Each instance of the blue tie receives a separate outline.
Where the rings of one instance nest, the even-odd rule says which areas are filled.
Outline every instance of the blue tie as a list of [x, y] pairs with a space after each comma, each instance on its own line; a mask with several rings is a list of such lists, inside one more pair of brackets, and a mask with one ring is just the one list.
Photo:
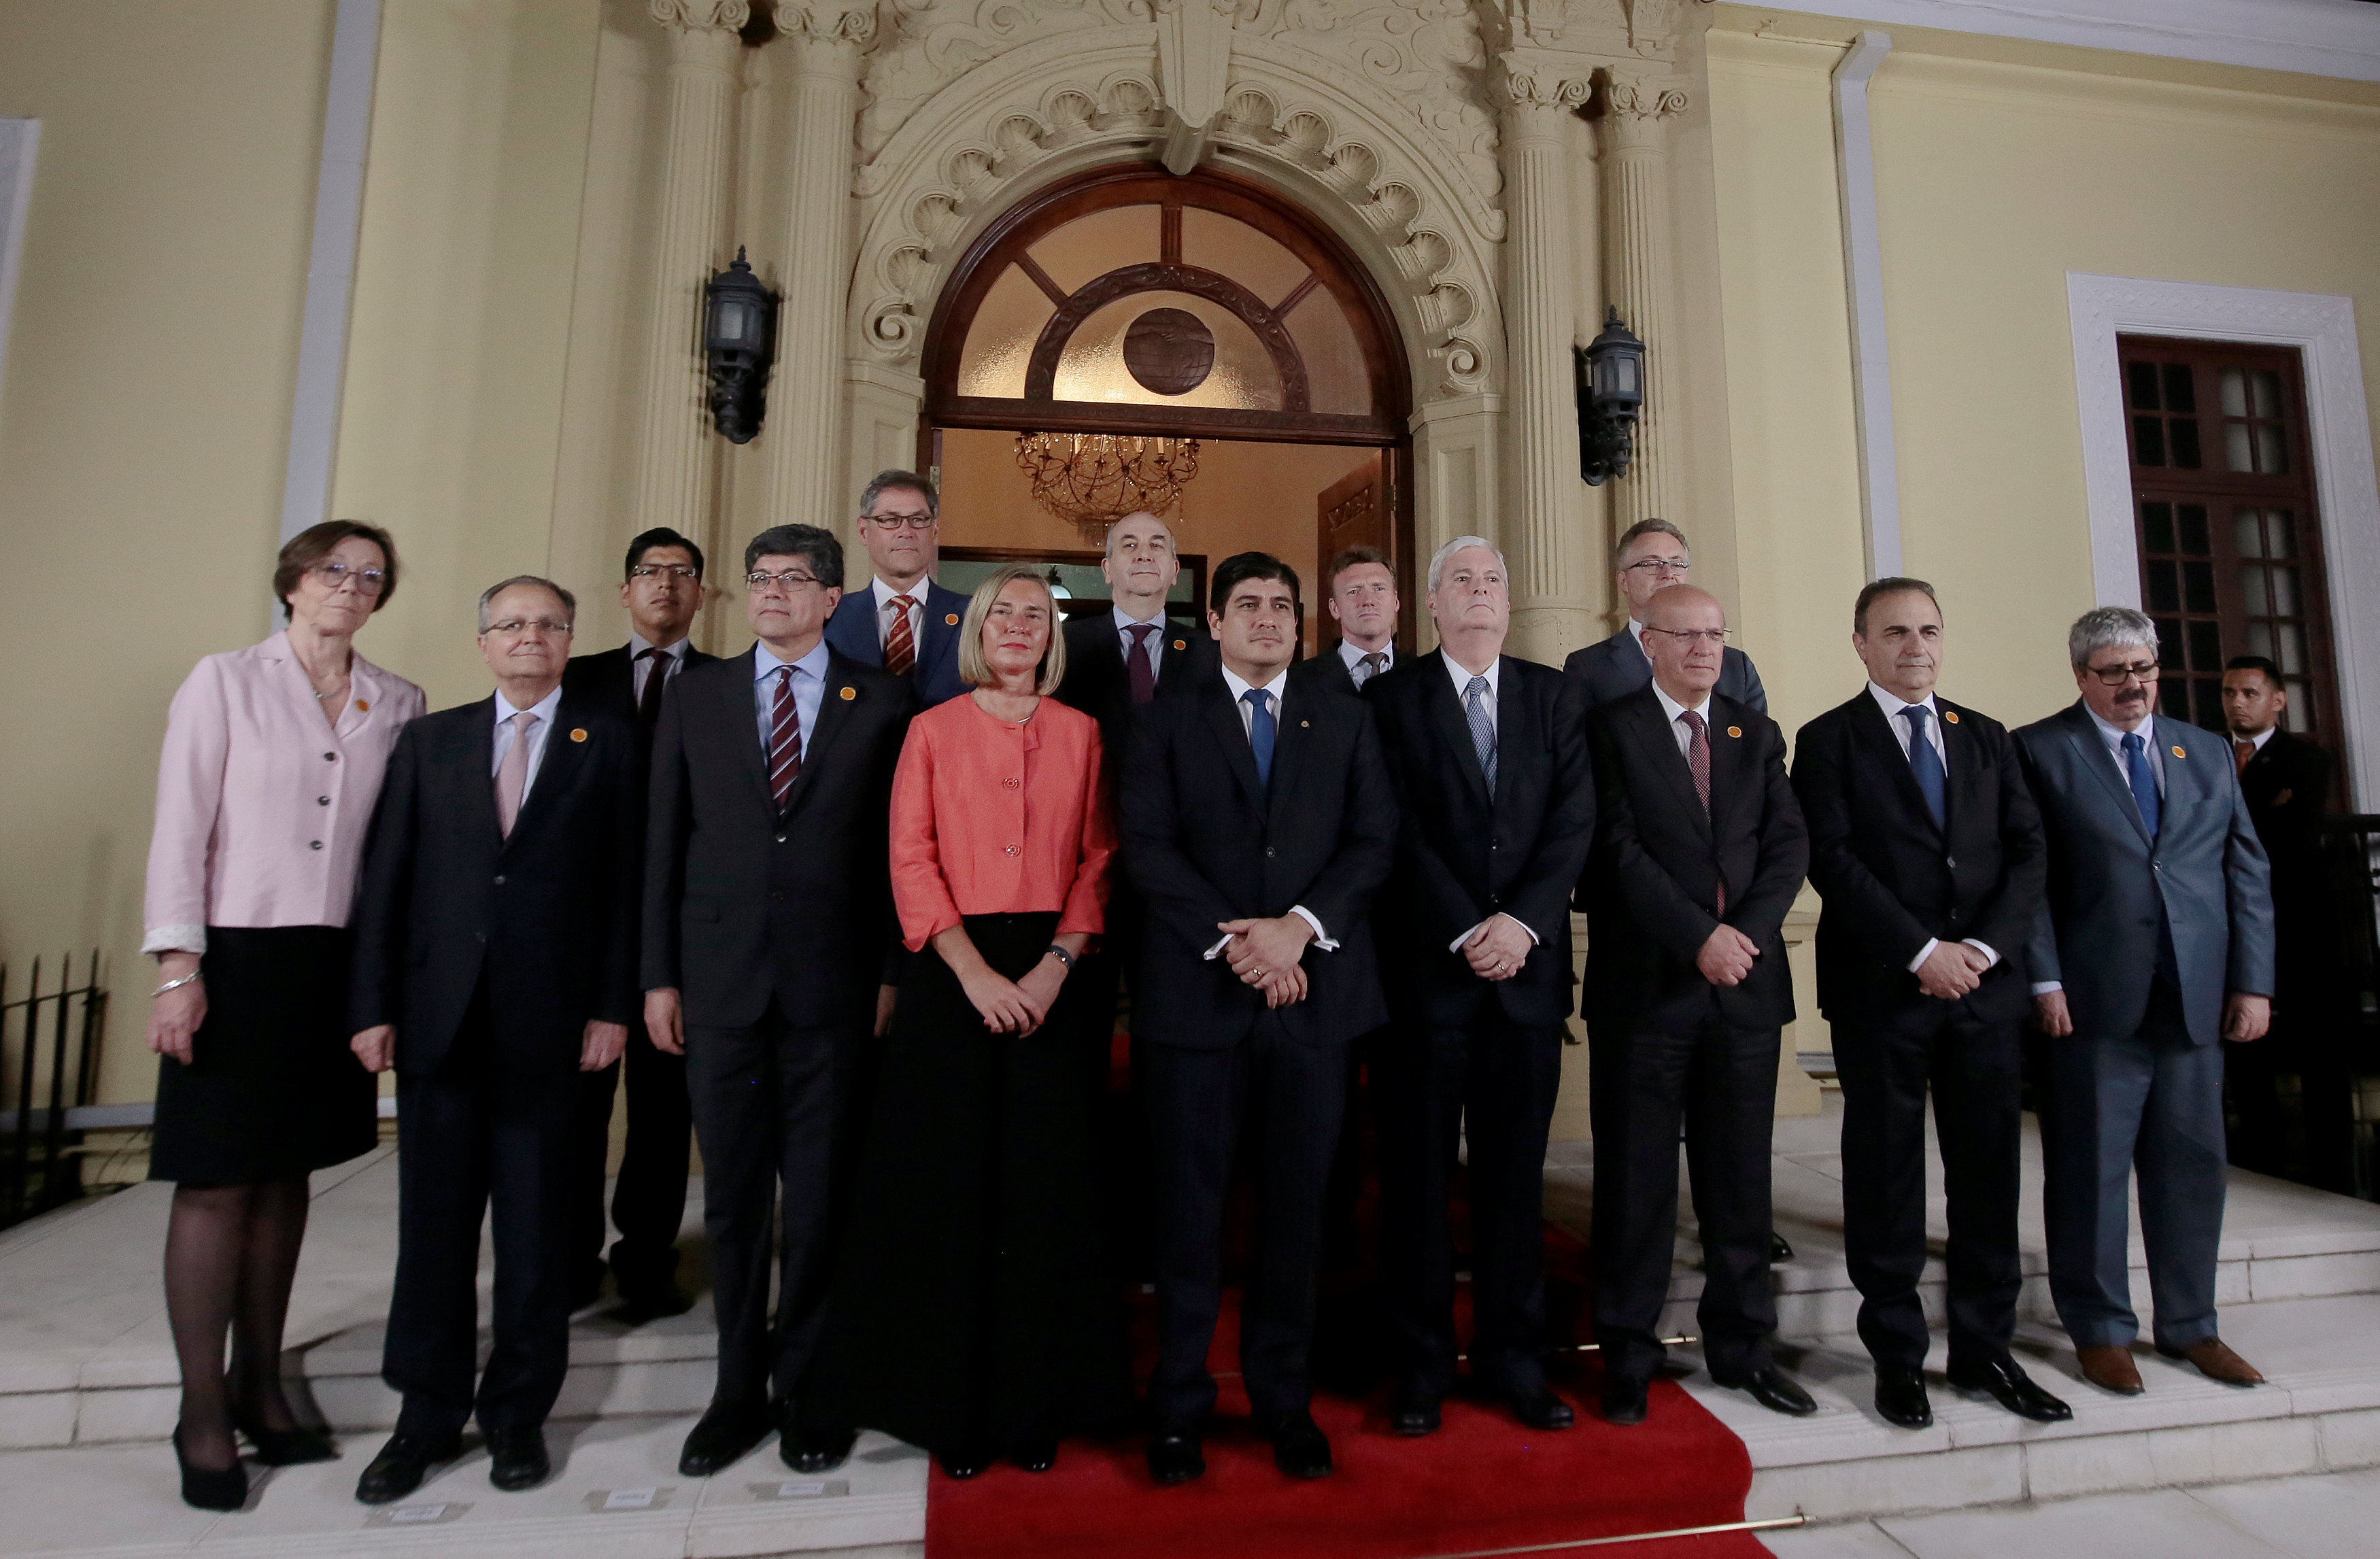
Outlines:
[[1250, 689], [1241, 696], [1251, 708], [1248, 733], [1260, 784], [1269, 788], [1270, 767], [1275, 748], [1276, 724], [1270, 707], [1270, 695], [1263, 690]]
[[2162, 807], [2154, 772], [2145, 753], [2145, 741], [2136, 731], [2123, 735], [2121, 745], [2125, 754], [2128, 780], [2140, 812], [2144, 829], [2153, 840], [2158, 836]]
[[1910, 762], [1913, 777], [1925, 799], [1930, 815], [1938, 828], [1945, 827], [1947, 813], [1945, 775], [1940, 756], [1927, 738], [1927, 720], [1931, 710], [1923, 706], [1908, 706], [1901, 712], [1910, 726]]
[[1488, 683], [1484, 676], [1474, 675], [1466, 684], [1465, 695], [1466, 721], [1488, 794], [1493, 797], [1497, 778], [1497, 753], [1495, 727], [1488, 707]]

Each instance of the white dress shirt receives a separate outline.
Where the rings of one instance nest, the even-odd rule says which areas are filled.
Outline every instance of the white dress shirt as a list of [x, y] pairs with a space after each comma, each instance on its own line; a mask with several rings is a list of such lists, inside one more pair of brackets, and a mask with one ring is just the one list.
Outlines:
[[523, 711], [535, 717], [525, 736], [529, 744], [520, 800], [525, 804], [533, 788], [562, 695], [559, 683], [527, 711], [516, 709], [500, 688], [493, 698], [494, 736], [491, 777], [499, 772], [516, 737], [513, 718]]
[[[2131, 787], [2129, 764], [2121, 746], [2126, 734], [2138, 734], [2143, 740], [2160, 797], [2164, 795], [2166, 789], [2163, 753], [2155, 736], [2154, 713], [2145, 716], [2135, 731], [2128, 733], [2101, 718], [2085, 705], [2085, 708], [2118, 771], [2119, 781], [2129, 794]], [[2062, 990], [2062, 981], [2038, 981], [2031, 986], [2033, 994], [2040, 995]]]
[[[639, 634], [632, 631], [628, 644], [632, 679], [632, 699], [640, 705], [655, 661], [644, 653], [655, 647]], [[660, 650], [660, 657], [665, 659], [666, 674], [673, 677], [684, 669], [687, 651], [690, 647], [690, 638], [683, 638]]]
[[2231, 739], [2234, 743], [2241, 740], [2249, 740], [2252, 752], [2260, 752], [2277, 731], [2279, 726], [2276, 724], [2252, 737], [2244, 739], [2233, 735]]
[[[1464, 712], [1466, 730], [1468, 715], [1467, 690], [1474, 675], [1484, 676], [1488, 683], [1488, 696], [1484, 705], [1492, 732], [1500, 729], [1498, 720], [1498, 699], [1500, 689], [1500, 655], [1493, 661], [1484, 672], [1475, 673], [1463, 667], [1451, 655], [1441, 652], [1441, 659], [1452, 683], [1458, 705]], [[1459, 952], [1463, 945], [1496, 916], [1492, 915], [1464, 931], [1449, 944], [1449, 950]], [[1540, 940], [1534, 929], [1508, 915], [1527, 933], [1534, 946]]]
[[1158, 631], [1148, 635], [1144, 653], [1153, 680], [1158, 672], [1166, 624], [1163, 605], [1160, 601], [1155, 616], [1145, 621], [1133, 618], [1120, 606], [1111, 606], [1111, 616], [1121, 650], [1127, 662], [1135, 649], [1135, 637], [1131, 630], [1135, 627], [1154, 626]]
[[[1275, 722], [1277, 760], [1284, 696], [1289, 685], [1285, 668], [1276, 673], [1270, 682], [1261, 685], [1246, 683], [1225, 666], [1221, 670], [1245, 733], [1251, 731], [1254, 709], [1244, 698], [1251, 691], [1261, 691], [1265, 694]], [[1303, 905], [1293, 905], [1290, 912], [1305, 921], [1314, 933], [1315, 946], [1324, 951], [1336, 951], [1341, 944], [1329, 937], [1318, 918]], [[1226, 936], [1208, 949], [1204, 957], [1210, 961], [1219, 956], [1230, 938]]]
[[[1866, 688], [1884, 714], [1906, 760], [1911, 755], [1911, 727], [1900, 712], [1911, 707], [1924, 707], [1929, 717], [1924, 723], [1927, 740], [1940, 762], [1947, 792], [1949, 762], [1939, 709], [1931, 692], [1913, 705], [1870, 681]], [[1939, 938], [1929, 938], [1905, 967], [1914, 974], [1939, 945]], [[1969, 937], [1961, 941], [1986, 955], [1986, 970], [1998, 964], [2000, 956], [1994, 948], [1979, 939]]]
[[924, 614], [931, 576], [922, 575], [905, 591], [892, 586], [880, 577], [871, 577], [871, 606], [880, 649], [889, 641], [891, 615], [886, 609], [895, 599], [905, 600], [912, 634], [913, 647], [922, 647]]
[[[1690, 708], [1677, 702], [1655, 681], [1651, 684], [1670, 723], [1670, 730], [1682, 755], [1688, 755], [1691, 743], [1691, 732], [1680, 719]], [[1691, 711], [1701, 717], [1705, 726], [1706, 742], [1708, 738], [1710, 695], [1706, 694], [1698, 705], [1692, 707]]]
[[[791, 683], [798, 722], [800, 755], [806, 760], [822, 706], [830, 652], [823, 636], [795, 663]], [[756, 643], [753, 653], [755, 667], [754, 693], [759, 745], [765, 760], [773, 748], [775, 675], [786, 663], [775, 657], [764, 643]]]
[[1625, 624], [1626, 628], [1641, 652], [1645, 653], [1648, 661], [1652, 659], [1644, 643], [1645, 625], [1631, 617]]

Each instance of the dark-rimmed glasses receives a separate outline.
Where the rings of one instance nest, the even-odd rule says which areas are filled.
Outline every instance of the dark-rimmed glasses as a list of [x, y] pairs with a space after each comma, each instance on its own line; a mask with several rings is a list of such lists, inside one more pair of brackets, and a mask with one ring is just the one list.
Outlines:
[[932, 529], [937, 523], [937, 516], [931, 514], [862, 514], [861, 519], [882, 529], [922, 531]]
[[756, 592], [765, 590], [773, 586], [780, 587], [788, 594], [820, 583], [817, 576], [806, 572], [789, 569], [781, 573], [772, 574], [757, 570], [747, 573], [744, 580], [748, 587]]
[[691, 565], [662, 565], [638, 564], [628, 571], [630, 579], [662, 578], [673, 582], [695, 583], [699, 581], [699, 571]]
[[2101, 684], [2111, 688], [2122, 686], [2127, 681], [2136, 677], [2144, 683], [2157, 681], [2160, 674], [2159, 663], [2153, 660], [2109, 667], [2090, 666], [2086, 668]]
[[1643, 630], [1646, 633], [1656, 633], [1685, 642], [1690, 647], [1698, 643], [1713, 647], [1723, 647], [1731, 631], [1724, 628], [1699, 630], [1670, 630], [1647, 626]]

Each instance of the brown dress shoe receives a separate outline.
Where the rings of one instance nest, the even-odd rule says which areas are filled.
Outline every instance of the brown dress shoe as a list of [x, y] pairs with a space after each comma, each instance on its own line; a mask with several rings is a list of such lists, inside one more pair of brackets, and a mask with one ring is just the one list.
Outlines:
[[2078, 1347], [2077, 1357], [2082, 1377], [2088, 1383], [2113, 1393], [2125, 1396], [2140, 1395], [2145, 1389], [2129, 1348], [2111, 1345]]
[[2180, 1349], [2157, 1348], [2159, 1353], [2168, 1357], [2186, 1360], [2210, 1379], [2231, 1386], [2249, 1387], [2263, 1384], [2265, 1378], [2220, 1339], [2211, 1336]]

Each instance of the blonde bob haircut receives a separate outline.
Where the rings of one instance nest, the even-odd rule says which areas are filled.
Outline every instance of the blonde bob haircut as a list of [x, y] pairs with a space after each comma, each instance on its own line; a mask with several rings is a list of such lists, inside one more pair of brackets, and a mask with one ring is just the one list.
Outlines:
[[1062, 620], [1047, 579], [1033, 564], [1013, 563], [1002, 566], [982, 581], [973, 593], [963, 622], [958, 647], [958, 669], [961, 679], [973, 686], [988, 686], [996, 682], [981, 647], [981, 634], [990, 609], [1010, 584], [1024, 580], [1040, 588], [1049, 606], [1049, 639], [1038, 670], [1035, 691], [1043, 696], [1054, 694], [1062, 680], [1065, 668], [1065, 647]]

